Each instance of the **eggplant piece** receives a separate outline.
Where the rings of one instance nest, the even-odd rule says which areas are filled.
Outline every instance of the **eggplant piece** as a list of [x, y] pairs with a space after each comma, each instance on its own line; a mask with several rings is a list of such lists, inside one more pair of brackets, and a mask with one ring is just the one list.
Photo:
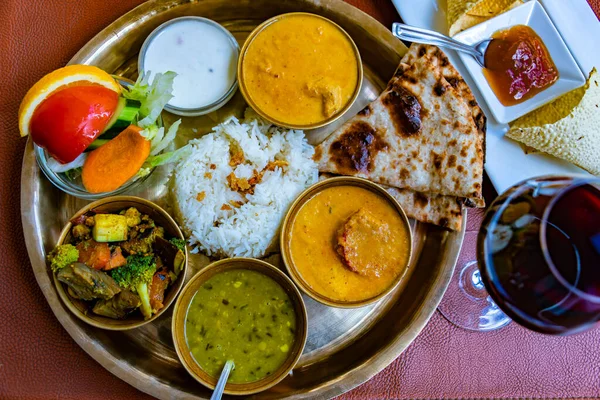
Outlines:
[[117, 319], [124, 319], [129, 314], [138, 308], [141, 303], [139, 296], [128, 290], [124, 290], [107, 300], [99, 300], [91, 310], [96, 314], [110, 318]]
[[84, 300], [102, 299], [105, 300], [110, 299], [121, 291], [121, 289], [114, 279], [107, 274], [101, 271], [95, 270], [80, 262], [75, 262], [59, 270], [57, 274], [58, 280], [66, 284], [71, 290], [70, 292], [74, 293], [77, 298]]
[[157, 237], [153, 244], [153, 248], [155, 253], [161, 260], [165, 266], [166, 266], [177, 274], [182, 270], [185, 259], [185, 253], [176, 246], [170, 242], [161, 237]]
[[122, 249], [131, 254], [147, 254], [151, 252], [153, 244], [158, 237], [162, 238], [164, 235], [164, 229], [161, 227], [154, 227], [148, 232], [143, 232], [143, 234], [139, 234], [127, 241], [121, 244]]

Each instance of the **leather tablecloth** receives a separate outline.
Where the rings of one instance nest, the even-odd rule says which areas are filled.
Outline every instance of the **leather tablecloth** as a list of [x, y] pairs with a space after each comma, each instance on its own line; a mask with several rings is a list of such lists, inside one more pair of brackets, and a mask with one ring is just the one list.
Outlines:
[[[112, 375], [81, 350], [56, 320], [37, 285], [26, 252], [20, 220], [20, 170], [25, 140], [18, 137], [17, 112], [20, 100], [30, 86], [44, 74], [65, 64], [78, 49], [109, 23], [142, 2], [142, 0], [0, 0], [0, 80], [0, 298], [0, 399], [140, 399], [149, 397]], [[451, 325], [437, 312], [416, 341], [390, 366], [370, 381], [340, 398], [347, 399], [518, 397], [600, 397], [600, 330], [565, 338], [549, 337], [529, 332], [513, 323], [504, 329], [489, 333], [468, 332]], [[388, 26], [399, 17], [389, 0], [349, 0]], [[460, 264], [474, 258], [474, 239], [482, 213], [469, 214], [470, 223]], [[600, 9], [600, 0], [590, 0], [597, 13]]]

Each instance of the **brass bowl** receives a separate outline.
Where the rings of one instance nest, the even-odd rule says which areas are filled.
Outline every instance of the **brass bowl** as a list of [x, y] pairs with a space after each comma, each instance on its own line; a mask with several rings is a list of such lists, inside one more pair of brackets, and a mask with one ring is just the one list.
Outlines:
[[[305, 12], [293, 12], [279, 15], [278, 15], [267, 20], [255, 28], [246, 39], [240, 52], [237, 75], [240, 91], [249, 106], [259, 114], [263, 118], [278, 126], [290, 129], [315, 129], [330, 124], [342, 116], [347, 111], [348, 111], [360, 94], [363, 80], [363, 67], [359, 50], [351, 36], [341, 27], [337, 24], [329, 19], [319, 15]], [[340, 110], [329, 118], [313, 124], [293, 124], [278, 120], [270, 116], [258, 107], [249, 94], [245, 84], [243, 70], [244, 58], [248, 49], [251, 45], [254, 39], [266, 28], [272, 24], [288, 17], [299, 15], [304, 15], [314, 17], [323, 20], [337, 28], [347, 39], [351, 43], [354, 53], [358, 70], [358, 77], [356, 87], [352, 96]]]
[[272, 374], [255, 382], [239, 384], [228, 383], [225, 387], [224, 393], [235, 395], [250, 395], [270, 388], [285, 378], [294, 367], [302, 354], [307, 337], [307, 331], [308, 321], [304, 302], [300, 293], [291, 280], [281, 271], [265, 261], [249, 258], [231, 258], [214, 262], [200, 271], [187, 283], [175, 305], [172, 321], [172, 331], [174, 346], [181, 362], [187, 371], [199, 382], [210, 389], [214, 389], [218, 379], [207, 374], [194, 359], [187, 345], [185, 334], [185, 323], [189, 306], [198, 289], [209, 279], [215, 275], [228, 270], [246, 269], [262, 273], [277, 282], [285, 291], [294, 305], [296, 317], [296, 335], [294, 343], [286, 361]]
[[[81, 320], [95, 327], [108, 330], [119, 331], [133, 329], [154, 321], [162, 315], [172, 304], [184, 285], [184, 281], [188, 266], [188, 255], [186, 247], [186, 257], [184, 265], [176, 281], [169, 286], [165, 294], [164, 307], [149, 319], [145, 320], [141, 314], [136, 312], [122, 320], [113, 319], [95, 314], [91, 311], [92, 307], [89, 302], [73, 298], [67, 293], [67, 285], [59, 281], [55, 273], [52, 274], [55, 286], [61, 299], [70, 311]], [[71, 219], [72, 220], [90, 211], [97, 211], [105, 213], [114, 213], [130, 207], [135, 207], [143, 214], [147, 214], [155, 221], [158, 226], [162, 226], [167, 236], [185, 239], [177, 224], [165, 210], [150, 201], [134, 196], [114, 196], [93, 202], [79, 210]], [[57, 246], [70, 241], [73, 224], [69, 221], [63, 229], [57, 242]]]
[[[353, 308], [362, 307], [378, 301], [390, 293], [399, 285], [406, 273], [412, 257], [413, 239], [412, 233], [408, 219], [402, 207], [387, 191], [377, 184], [362, 178], [352, 177], [334, 177], [319, 182], [311, 186], [298, 196], [287, 212], [280, 232], [280, 242], [282, 259], [291, 278], [301, 290], [316, 301], [329, 306], [341, 308]], [[389, 287], [374, 297], [358, 301], [342, 301], [328, 297], [314, 290], [303, 278], [293, 261], [290, 248], [291, 234], [293, 223], [303, 205], [317, 194], [325, 189], [338, 186], [354, 186], [363, 188], [375, 193], [384, 198], [397, 210], [403, 221], [409, 235], [409, 253], [403, 272], [399, 274]]]

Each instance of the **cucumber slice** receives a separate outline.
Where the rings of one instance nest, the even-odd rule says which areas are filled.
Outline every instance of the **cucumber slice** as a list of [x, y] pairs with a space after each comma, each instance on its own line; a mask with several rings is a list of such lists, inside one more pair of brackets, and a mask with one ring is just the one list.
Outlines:
[[116, 110], [111, 120], [99, 138], [102, 139], [112, 139], [128, 126], [134, 122], [139, 112], [141, 105], [140, 101], [121, 97]]
[[85, 152], [90, 151], [97, 149], [110, 141], [112, 139], [105, 139], [99, 138], [95, 140], [86, 148]]

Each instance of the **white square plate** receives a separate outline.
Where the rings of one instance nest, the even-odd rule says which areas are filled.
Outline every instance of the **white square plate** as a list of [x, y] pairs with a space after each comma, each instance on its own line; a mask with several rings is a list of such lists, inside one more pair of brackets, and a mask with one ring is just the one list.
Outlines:
[[539, 35], [546, 46], [559, 72], [559, 79], [552, 85], [531, 98], [519, 104], [511, 106], [504, 106], [498, 99], [487, 81], [479, 64], [470, 55], [459, 53], [460, 57], [472, 76], [496, 120], [501, 123], [507, 123], [520, 117], [585, 84], [586, 79], [545, 10], [537, 1], [532, 1], [525, 4], [460, 33], [453, 37], [458, 40], [468, 44], [473, 44], [490, 37], [496, 32], [517, 25], [526, 25], [530, 27]]
[[[480, 91], [469, 74], [464, 64], [454, 50], [444, 50], [451, 62], [458, 70], [471, 88], [480, 105], [488, 117], [487, 126], [486, 160], [485, 169], [496, 190], [501, 193], [513, 185], [526, 179], [542, 175], [554, 174], [559, 175], [564, 174], [587, 173], [574, 165], [544, 153], [526, 154], [518, 143], [503, 136], [508, 129], [508, 125], [499, 123], [495, 120]], [[587, 74], [595, 66], [600, 69], [600, 52], [596, 51], [600, 34], [600, 22], [586, 0], [539, 0], [554, 23], [581, 69]], [[434, 30], [447, 34], [446, 0], [392, 0], [404, 22], [408, 24]]]

